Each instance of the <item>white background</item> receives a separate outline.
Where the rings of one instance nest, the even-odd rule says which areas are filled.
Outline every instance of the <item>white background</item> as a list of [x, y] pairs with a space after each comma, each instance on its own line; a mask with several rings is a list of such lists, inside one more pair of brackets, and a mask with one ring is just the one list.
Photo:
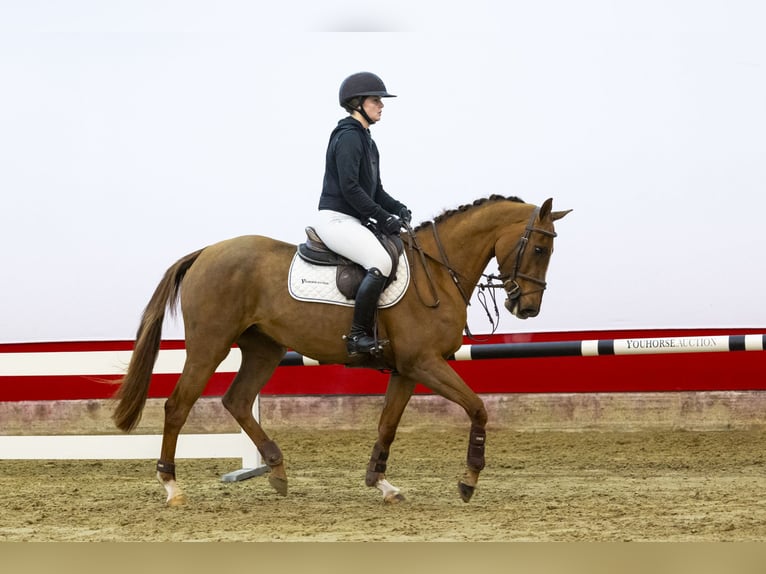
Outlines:
[[[541, 316], [522, 323], [502, 310], [500, 332], [683, 327], [765, 327], [762, 219], [766, 205], [766, 4], [758, 0], [540, 1], [411, 2], [308, 1], [0, 1], [0, 342], [131, 339], [145, 304], [166, 268], [182, 255], [215, 241], [254, 232], [298, 243], [314, 215], [321, 186], [326, 139], [343, 112], [337, 105], [337, 89], [344, 76], [363, 69], [378, 73], [398, 98], [386, 101], [383, 121], [374, 127], [386, 190], [410, 206], [417, 222], [491, 193], [517, 195], [536, 205], [552, 195], [556, 209], [575, 209], [561, 223]], [[474, 303], [469, 324], [476, 334], [491, 327]], [[164, 337], [180, 337], [182, 326], [169, 322]]]

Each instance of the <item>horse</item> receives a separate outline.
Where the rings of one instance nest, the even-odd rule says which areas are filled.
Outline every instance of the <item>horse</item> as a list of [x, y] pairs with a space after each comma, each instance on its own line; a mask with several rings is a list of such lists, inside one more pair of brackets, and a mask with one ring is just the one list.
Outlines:
[[[505, 307], [519, 320], [538, 316], [546, 283], [545, 278], [553, 248], [554, 222], [572, 210], [553, 212], [551, 198], [538, 207], [516, 198], [492, 194], [401, 232], [411, 278], [403, 297], [392, 306], [378, 311], [377, 330], [385, 345], [377, 356], [349, 357], [343, 337], [351, 324], [352, 308], [297, 300], [287, 292], [288, 273], [297, 248], [294, 244], [255, 234], [220, 241], [184, 256], [167, 269], [142, 314], [128, 368], [114, 396], [117, 403], [111, 416], [117, 428], [129, 433], [138, 423], [145, 405], [153, 369], [159, 351], [163, 321], [167, 311], [174, 312], [180, 300], [185, 336], [186, 359], [180, 377], [166, 402], [162, 444], [155, 475], [166, 491], [166, 505], [185, 504], [186, 498], [176, 479], [175, 456], [178, 436], [194, 403], [198, 400], [211, 376], [235, 344], [241, 350], [241, 366], [221, 399], [223, 404], [256, 446], [269, 470], [268, 484], [280, 495], [287, 496], [287, 476], [283, 454], [252, 414], [254, 401], [289, 349], [319, 362], [390, 371], [374, 444], [365, 477], [366, 485], [381, 490], [385, 502], [394, 503], [405, 499], [400, 489], [386, 481], [387, 463], [399, 422], [417, 383], [463, 408], [470, 422], [466, 466], [457, 487], [464, 503], [472, 498], [485, 462], [487, 411], [483, 402], [450, 366], [447, 360], [462, 346], [470, 298], [482, 276], [500, 280], [506, 296]], [[498, 262], [499, 276], [482, 273], [494, 257]]]

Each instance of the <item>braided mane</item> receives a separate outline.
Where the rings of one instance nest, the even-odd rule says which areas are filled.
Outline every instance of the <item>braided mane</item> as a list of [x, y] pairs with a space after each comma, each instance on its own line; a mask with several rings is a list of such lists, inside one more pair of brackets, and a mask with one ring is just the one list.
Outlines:
[[[439, 223], [458, 213], [462, 213], [471, 209], [489, 202], [502, 201], [511, 201], [520, 203], [524, 203], [523, 200], [515, 196], [506, 197], [498, 194], [493, 194], [486, 198], [481, 198], [476, 200], [472, 203], [459, 206], [458, 208], [446, 210], [433, 219], [433, 223]], [[417, 231], [431, 223], [429, 222], [422, 222], [412, 231]]]

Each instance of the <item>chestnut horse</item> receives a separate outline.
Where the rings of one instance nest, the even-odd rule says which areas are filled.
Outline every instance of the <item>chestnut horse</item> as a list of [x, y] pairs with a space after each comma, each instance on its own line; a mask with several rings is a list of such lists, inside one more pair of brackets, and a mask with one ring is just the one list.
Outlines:
[[492, 196], [447, 212], [401, 235], [407, 249], [412, 281], [401, 301], [377, 314], [380, 338], [389, 340], [379, 358], [366, 364], [354, 363], [348, 355], [343, 337], [351, 323], [353, 308], [295, 300], [287, 293], [288, 271], [297, 246], [262, 236], [244, 236], [219, 242], [181, 258], [167, 270], [144, 311], [129, 366], [115, 397], [119, 400], [113, 416], [116, 427], [128, 432], [138, 424], [147, 396], [154, 364], [158, 354], [164, 315], [180, 300], [185, 330], [186, 361], [179, 379], [165, 406], [165, 422], [157, 476], [167, 492], [167, 504], [182, 504], [185, 498], [175, 479], [175, 451], [180, 430], [211, 376], [236, 343], [241, 351], [241, 366], [221, 401], [259, 450], [270, 471], [269, 482], [279, 494], [287, 494], [287, 479], [282, 452], [252, 415], [252, 404], [289, 349], [323, 363], [388, 369], [391, 373], [366, 476], [366, 485], [380, 489], [387, 503], [403, 499], [400, 491], [385, 479], [386, 462], [403, 412], [417, 383], [461, 406], [470, 418], [467, 467], [458, 484], [460, 496], [466, 503], [474, 493], [484, 462], [487, 413], [483, 402], [454, 371], [446, 360], [461, 347], [469, 299], [493, 256], [497, 259], [501, 281], [508, 297], [504, 306], [521, 320], [538, 315], [546, 283], [545, 276], [553, 248], [554, 222], [569, 212], [553, 212], [551, 198], [538, 207], [512, 197]]

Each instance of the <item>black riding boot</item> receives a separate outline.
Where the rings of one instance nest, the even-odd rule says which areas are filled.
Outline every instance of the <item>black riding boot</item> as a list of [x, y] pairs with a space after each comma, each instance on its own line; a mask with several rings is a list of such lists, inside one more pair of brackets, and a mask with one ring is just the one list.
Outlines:
[[352, 326], [349, 334], [346, 338], [348, 354], [369, 353], [375, 350], [376, 344], [374, 333], [374, 319], [379, 297], [385, 285], [387, 278], [381, 274], [380, 270], [373, 267], [368, 270], [359, 287], [355, 300], [355, 306]]

